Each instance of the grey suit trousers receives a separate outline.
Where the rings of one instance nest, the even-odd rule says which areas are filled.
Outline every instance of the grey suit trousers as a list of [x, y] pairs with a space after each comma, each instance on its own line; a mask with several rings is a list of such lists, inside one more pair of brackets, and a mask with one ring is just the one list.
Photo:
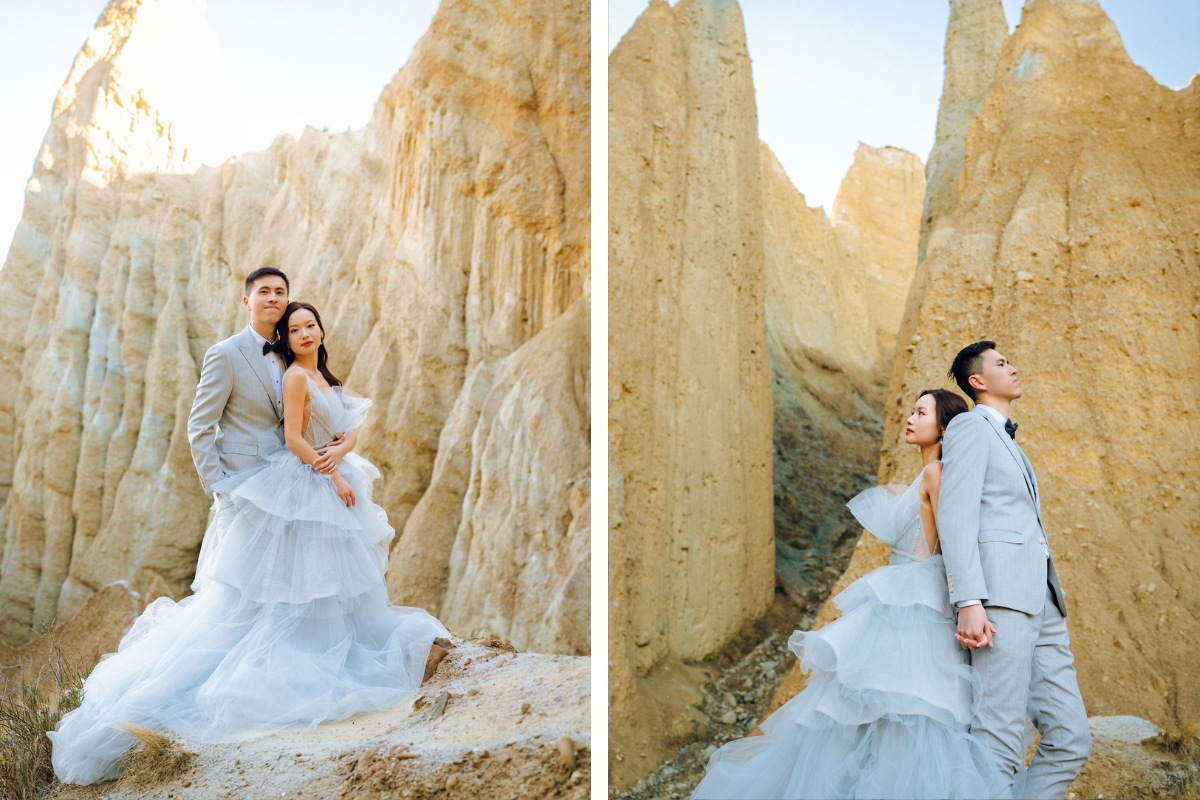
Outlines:
[[1040, 612], [1033, 614], [996, 606], [986, 608], [988, 618], [996, 627], [993, 646], [972, 652], [971, 661], [983, 682], [981, 706], [972, 722], [972, 733], [998, 758], [1003, 777], [1010, 786], [1024, 763], [1024, 735], [1027, 706], [1032, 705], [1036, 713], [1033, 721], [1042, 738], [1031, 765], [1014, 788], [1014, 797], [1061, 799], [1090, 755], [1091, 743], [1088, 720], [1078, 685], [1065, 620], [1052, 598], [1050, 586], [1046, 586], [1047, 599]]

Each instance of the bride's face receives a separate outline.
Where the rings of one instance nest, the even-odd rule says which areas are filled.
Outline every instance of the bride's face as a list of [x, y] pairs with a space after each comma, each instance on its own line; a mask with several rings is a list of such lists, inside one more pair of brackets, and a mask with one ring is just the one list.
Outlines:
[[940, 438], [941, 433], [938, 426], [935, 401], [932, 395], [922, 395], [916, 402], [913, 413], [908, 419], [905, 434], [906, 443], [923, 447], [935, 444]]
[[321, 329], [311, 311], [301, 308], [293, 313], [288, 320], [288, 344], [292, 352], [297, 355], [303, 355], [316, 354], [318, 347], [322, 343], [323, 335]]

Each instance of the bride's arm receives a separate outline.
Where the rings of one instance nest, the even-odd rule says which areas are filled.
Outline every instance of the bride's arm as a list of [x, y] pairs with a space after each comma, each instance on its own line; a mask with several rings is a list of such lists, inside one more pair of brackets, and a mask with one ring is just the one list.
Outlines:
[[319, 456], [312, 465], [317, 471], [329, 474], [335, 470], [344, 456], [353, 451], [357, 441], [356, 428], [338, 435], [341, 439], [335, 444], [327, 444], [318, 451]]
[[[285, 442], [288, 448], [304, 463], [311, 467], [319, 454], [303, 437], [303, 411], [308, 393], [307, 381], [302, 372], [289, 370], [284, 376], [284, 416]], [[335, 469], [330, 474], [338, 495], [348, 507], [355, 505], [355, 497], [352, 489], [348, 483]], [[287, 413], [288, 408], [302, 410], [298, 413]]]

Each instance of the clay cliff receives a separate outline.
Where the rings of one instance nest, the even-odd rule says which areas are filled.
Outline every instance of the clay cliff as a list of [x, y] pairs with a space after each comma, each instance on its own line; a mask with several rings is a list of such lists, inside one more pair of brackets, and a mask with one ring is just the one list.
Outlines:
[[613, 786], [630, 786], [703, 728], [699, 688], [709, 677], [694, 662], [707, 660], [768, 610], [776, 581], [798, 603], [816, 606], [859, 532], [841, 503], [874, 477], [892, 348], [913, 270], [924, 179], [919, 158], [893, 148], [860, 147], [830, 216], [806, 205], [769, 149], [758, 141], [753, 82], [739, 7], [723, 0], [683, 0], [675, 7], [655, 0], [610, 55], [610, 305], [609, 382], [610, 710]]
[[764, 613], [772, 599], [774, 551], [771, 511], [771, 392], [765, 318], [765, 283], [756, 109], [740, 8], [723, 0], [682, 0], [673, 8], [662, 0], [654, 0], [609, 57], [609, 580], [610, 722], [614, 744], [642, 734], [630, 725], [658, 727], [644, 708], [635, 716], [638, 677], [668, 655], [695, 660], [722, 646], [743, 623]]
[[926, 168], [927, 189], [921, 222], [918, 261], [924, 260], [928, 238], [934, 220], [952, 212], [957, 205], [964, 162], [964, 150], [967, 131], [979, 110], [987, 93], [992, 89], [1002, 46], [1008, 35], [1008, 26], [1002, 3], [997, 0], [950, 0], [948, 25], [944, 47], [944, 79], [934, 143]]
[[[1200, 200], [1200, 89], [1196, 80], [1176, 92], [1160, 85], [1130, 60], [1115, 27], [1098, 5], [1080, 0], [1028, 0], [1018, 29], [1004, 41], [994, 72], [994, 83], [966, 130], [956, 205], [931, 219], [927, 249], [910, 294], [889, 394], [880, 470], [882, 480], [905, 481], [917, 472], [916, 456], [903, 444], [899, 410], [925, 385], [946, 385], [945, 371], [958, 347], [981, 338], [992, 339], [1020, 370], [1025, 392], [1013, 409], [1022, 445], [1038, 473], [1045, 527], [1064, 588], [1080, 686], [1090, 715], [1134, 714], [1161, 724], [1184, 724], [1200, 716], [1200, 675], [1193, 669], [1194, 649], [1186, 634], [1200, 619], [1200, 409]], [[886, 560], [886, 550], [864, 539], [842, 583]], [[947, 77], [987, 65], [952, 70], [947, 46]], [[930, 174], [954, 166], [930, 162]]]
[[[27, 187], [25, 210], [0, 276], [12, 346], [0, 363], [0, 500], [3, 504], [4, 556], [0, 576], [0, 636], [15, 645], [28, 636], [33, 621], [68, 618], [101, 586], [125, 578], [140, 592], [160, 577], [175, 598], [187, 593], [210, 505], [194, 473], [184, 428], [205, 349], [246, 325], [239, 301], [243, 276], [263, 263], [282, 267], [292, 279], [292, 296], [316, 303], [326, 323], [332, 369], [352, 388], [376, 401], [361, 435], [360, 451], [382, 469], [375, 495], [397, 530], [387, 579], [393, 602], [424, 605], [464, 633], [497, 634], [523, 649], [586, 654], [589, 616], [579, 588], [588, 576], [589, 33], [587, 5], [567, 1], [445, 0], [407, 63], [383, 91], [367, 128], [338, 134], [312, 129], [214, 167], [194, 168], [122, 53], [145, 32], [137, 26], [142, 2], [111, 0], [65, 81]], [[170, 18], [173, 0], [157, 0], [159, 19]]]

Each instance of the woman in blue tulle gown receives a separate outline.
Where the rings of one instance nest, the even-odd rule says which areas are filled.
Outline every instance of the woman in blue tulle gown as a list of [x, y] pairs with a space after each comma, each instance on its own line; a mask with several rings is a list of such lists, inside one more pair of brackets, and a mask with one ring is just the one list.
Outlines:
[[284, 728], [311, 727], [360, 712], [396, 706], [419, 689], [434, 638], [448, 635], [443, 625], [423, 610], [390, 605], [384, 583], [389, 544], [394, 534], [383, 509], [372, 502], [372, 483], [380, 474], [368, 460], [348, 452], [328, 475], [313, 469], [317, 446], [341, 433], [352, 439], [372, 403], [345, 390], [327, 367], [320, 316], [310, 304], [290, 303], [279, 323], [277, 341], [289, 366], [284, 376], [284, 423], [287, 446], [247, 470], [231, 474], [215, 489], [228, 499], [213, 518], [203, 540], [192, 594], [177, 603], [162, 597], [150, 605], [120, 642], [118, 653], [106, 655], [85, 681], [83, 705], [64, 716], [51, 736], [54, 771], [63, 782], [88, 784], [118, 776], [121, 757], [135, 741], [120, 725], [127, 722], [200, 742], [226, 742], [258, 737]]
[[968, 409], [961, 397], [941, 389], [921, 393], [906, 429], [906, 442], [920, 447], [924, 467], [909, 486], [877, 486], [862, 492], [847, 505], [866, 529], [892, 546], [889, 564], [858, 580], [833, 599], [843, 616], [816, 632], [795, 632], [788, 643], [809, 676], [806, 687], [760, 725], [765, 735], [730, 742], [714, 753], [693, 798], [989, 798], [1007, 795], [989, 750], [967, 732], [982, 686], [956, 636], [956, 623], [951, 614], [935, 518], [941, 470], [939, 442], [949, 420]]

